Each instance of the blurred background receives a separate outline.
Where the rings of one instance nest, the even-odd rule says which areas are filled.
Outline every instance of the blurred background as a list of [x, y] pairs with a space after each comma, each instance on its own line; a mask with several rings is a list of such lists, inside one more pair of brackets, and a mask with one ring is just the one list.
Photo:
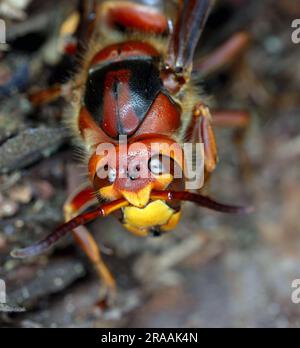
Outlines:
[[[62, 221], [62, 205], [68, 193], [84, 179], [85, 170], [72, 146], [70, 136], [61, 123], [65, 102], [61, 99], [39, 108], [33, 108], [26, 97], [26, 93], [66, 79], [71, 63], [69, 59], [61, 57], [59, 47], [61, 27], [67, 17], [76, 7], [76, 1], [1, 0], [0, 5], [0, 16], [7, 24], [7, 45], [0, 44], [0, 278], [6, 281], [8, 303], [0, 309], [0, 327], [153, 327], [300, 327], [300, 306], [291, 302], [292, 280], [300, 278], [300, 96], [300, 45], [292, 42], [292, 21], [300, 16], [300, 0], [221, 0], [217, 2], [196, 55], [200, 57], [217, 47], [234, 33], [243, 30], [251, 33], [252, 43], [241, 59], [201, 82], [200, 87], [208, 94], [211, 105], [220, 108], [245, 109], [251, 113], [251, 124], [244, 136], [244, 144], [240, 145], [241, 133], [228, 129], [217, 129], [220, 162], [210, 184], [210, 196], [226, 202], [252, 204], [256, 212], [248, 216], [227, 216], [189, 205], [185, 207], [182, 221], [176, 231], [160, 238], [139, 239], [127, 233], [115, 219], [109, 218], [92, 223], [91, 228], [105, 253], [104, 257], [117, 280], [119, 291], [118, 305], [104, 313], [96, 305], [99, 294], [99, 283], [92, 267], [69, 237], [63, 241], [49, 255], [21, 262], [10, 257], [9, 253], [14, 247], [27, 245], [47, 234]], [[26, 312], [16, 313], [17, 307], [26, 307]]]

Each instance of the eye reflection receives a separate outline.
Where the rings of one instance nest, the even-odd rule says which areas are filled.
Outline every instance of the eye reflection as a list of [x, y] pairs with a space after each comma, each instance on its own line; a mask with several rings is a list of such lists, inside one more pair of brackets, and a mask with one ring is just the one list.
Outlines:
[[112, 168], [109, 168], [108, 171], [108, 179], [110, 183], [114, 183], [116, 179], [116, 170]]
[[167, 169], [163, 162], [162, 157], [163, 156], [153, 156], [149, 161], [149, 165], [148, 163], [149, 169], [154, 175], [161, 175], [161, 174], [166, 172]]

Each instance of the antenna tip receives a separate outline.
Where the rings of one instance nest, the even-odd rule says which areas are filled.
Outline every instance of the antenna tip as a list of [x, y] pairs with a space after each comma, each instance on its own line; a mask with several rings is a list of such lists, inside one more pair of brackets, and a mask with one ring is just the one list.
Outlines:
[[11, 251], [11, 254], [10, 252], [11, 257], [19, 259], [21, 259], [25, 258], [29, 255], [26, 255], [26, 252], [25, 254], [24, 249], [15, 249]]

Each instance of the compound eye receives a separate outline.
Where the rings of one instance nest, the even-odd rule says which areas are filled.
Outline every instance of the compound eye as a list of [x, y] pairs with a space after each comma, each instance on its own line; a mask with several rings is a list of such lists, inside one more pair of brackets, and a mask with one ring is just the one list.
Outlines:
[[106, 165], [102, 167], [97, 170], [97, 178], [101, 180], [106, 180], [111, 183], [114, 183], [116, 179], [116, 170], [110, 167], [106, 164]]
[[160, 175], [166, 171], [166, 169], [162, 160], [162, 157], [160, 156], [153, 156], [149, 161], [149, 165], [148, 163], [149, 169], [154, 175]]
[[109, 168], [108, 171], [108, 180], [110, 183], [114, 183], [116, 179], [116, 170], [112, 168]]

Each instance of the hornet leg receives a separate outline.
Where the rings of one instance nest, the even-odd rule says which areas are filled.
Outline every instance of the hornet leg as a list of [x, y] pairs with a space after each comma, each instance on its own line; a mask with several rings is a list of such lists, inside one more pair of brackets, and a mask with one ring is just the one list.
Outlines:
[[[81, 248], [92, 262], [99, 276], [104, 283], [109, 295], [114, 296], [116, 289], [115, 281], [111, 273], [105, 264], [103, 260], [98, 246], [95, 240], [91, 234], [84, 226], [80, 226], [72, 232], [74, 239]], [[88, 208], [92, 205], [99, 204], [96, 198], [93, 190], [89, 187], [85, 186], [80, 188], [74, 195], [67, 200], [64, 206], [64, 211], [65, 219], [69, 220]]]
[[218, 159], [217, 154], [217, 147], [214, 133], [212, 125], [212, 117], [209, 110], [210, 109], [201, 102], [194, 107], [193, 115], [192, 124], [189, 128], [187, 138], [191, 139], [196, 143], [203, 143], [204, 147], [204, 157], [205, 179], [211, 173], [213, 172], [217, 164]]

